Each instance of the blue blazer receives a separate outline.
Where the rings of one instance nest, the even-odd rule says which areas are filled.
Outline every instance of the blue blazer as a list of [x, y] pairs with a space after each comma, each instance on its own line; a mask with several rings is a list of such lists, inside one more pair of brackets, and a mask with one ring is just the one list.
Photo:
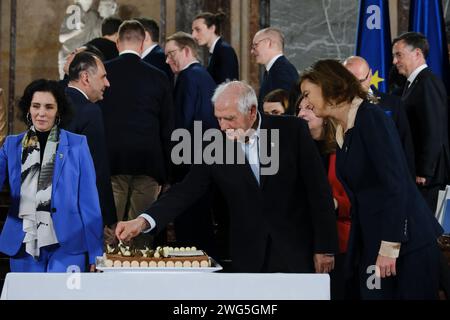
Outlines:
[[214, 50], [209, 60], [207, 70], [218, 85], [228, 80], [239, 80], [239, 72], [238, 59], [236, 54], [234, 50], [228, 43], [224, 41], [220, 38], [215, 45]]
[[[85, 252], [89, 254], [89, 263], [94, 264], [96, 256], [101, 256], [103, 252], [103, 226], [96, 184], [96, 177], [94, 167], [85, 136], [77, 135], [61, 129], [60, 140], [57, 150], [52, 184], [52, 195], [51, 199], [52, 217], [57, 238], [61, 249], [69, 254], [79, 254]], [[20, 204], [22, 141], [25, 132], [21, 134], [7, 137], [4, 144], [0, 150], [0, 186], [4, 183], [6, 177], [8, 177], [12, 202], [0, 238], [0, 251], [10, 256], [16, 255], [20, 249], [25, 235], [23, 231], [23, 220], [18, 217], [19, 205]]]
[[[336, 150], [337, 158], [336, 167], [339, 179], [343, 184], [352, 204], [352, 224], [348, 255], [362, 258], [362, 265], [368, 265], [375, 264], [381, 241], [401, 242], [400, 259], [406, 254], [412, 254], [416, 250], [436, 242], [437, 237], [441, 235], [443, 231], [416, 186], [410, 174], [409, 170], [397, 131], [393, 123], [380, 108], [364, 101], [357, 111], [354, 127], [346, 131], [343, 147]], [[408, 267], [399, 263], [398, 268]], [[361, 248], [364, 254], [359, 256]]]
[[217, 120], [214, 116], [214, 108], [211, 100], [217, 85], [212, 78], [201, 64], [197, 63], [193, 63], [186, 69], [182, 71], [178, 75], [174, 92], [175, 116], [175, 128], [183, 128], [189, 130], [193, 130], [194, 121], [202, 121], [203, 129], [218, 128], [218, 124]]

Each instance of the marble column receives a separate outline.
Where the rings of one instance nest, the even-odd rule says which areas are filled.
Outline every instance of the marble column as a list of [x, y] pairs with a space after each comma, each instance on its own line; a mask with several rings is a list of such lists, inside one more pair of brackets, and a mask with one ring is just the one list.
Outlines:
[[350, 55], [354, 54], [358, 14], [359, 1], [353, 0], [304, 0], [300, 1], [290, 0], [271, 0], [271, 26], [280, 28], [285, 33], [285, 53], [288, 58], [296, 67], [300, 71], [311, 65], [315, 61], [319, 59], [328, 58], [343, 59]]
[[189, 33], [191, 33], [192, 20], [198, 13], [202, 12], [205, 5], [205, 0], [192, 0], [188, 1], [178, 0], [176, 2], [176, 31], [183, 31]]

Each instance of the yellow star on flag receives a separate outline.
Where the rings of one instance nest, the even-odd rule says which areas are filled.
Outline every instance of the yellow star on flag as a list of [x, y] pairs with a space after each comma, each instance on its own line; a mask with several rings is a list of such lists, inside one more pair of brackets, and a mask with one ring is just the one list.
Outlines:
[[384, 79], [379, 77], [378, 72], [378, 71], [377, 69], [372, 77], [370, 84], [370, 85], [374, 85], [377, 90], [379, 87], [379, 83], [383, 81], [384, 81]]

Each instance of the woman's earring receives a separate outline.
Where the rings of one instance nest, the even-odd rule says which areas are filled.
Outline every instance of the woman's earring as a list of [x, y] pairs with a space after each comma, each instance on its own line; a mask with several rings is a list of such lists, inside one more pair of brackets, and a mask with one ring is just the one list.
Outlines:
[[32, 120], [30, 112], [28, 112], [26, 116], [26, 121], [28, 126], [31, 127], [32, 125]]

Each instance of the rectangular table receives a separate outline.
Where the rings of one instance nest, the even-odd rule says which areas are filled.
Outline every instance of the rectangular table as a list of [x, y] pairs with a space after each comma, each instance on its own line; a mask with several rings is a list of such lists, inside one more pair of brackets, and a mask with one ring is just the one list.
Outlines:
[[88, 300], [92, 299], [101, 300], [330, 300], [330, 282], [328, 274], [284, 274], [280, 273], [270, 274], [213, 273], [164, 272], [128, 273], [116, 272], [118, 273], [11, 273], [7, 274], [1, 295], [2, 300], [12, 299], [17, 300], [49, 299], [56, 300]]

